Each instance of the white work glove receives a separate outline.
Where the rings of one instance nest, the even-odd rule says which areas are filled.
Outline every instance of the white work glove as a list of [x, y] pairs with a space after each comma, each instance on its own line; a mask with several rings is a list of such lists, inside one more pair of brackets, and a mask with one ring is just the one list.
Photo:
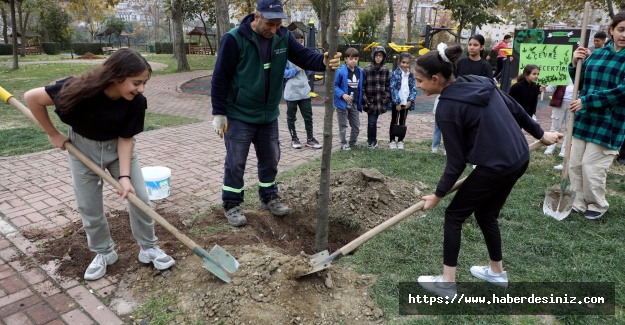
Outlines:
[[226, 132], [228, 127], [227, 116], [223, 115], [214, 115], [213, 123], [213, 127], [216, 133], [222, 138], [223, 138], [223, 136]]

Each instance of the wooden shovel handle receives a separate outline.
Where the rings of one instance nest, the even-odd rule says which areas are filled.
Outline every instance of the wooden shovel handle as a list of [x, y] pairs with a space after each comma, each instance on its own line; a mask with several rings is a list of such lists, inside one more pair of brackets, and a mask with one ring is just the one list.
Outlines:
[[[180, 241], [188, 247], [194, 249], [199, 246], [191, 239], [182, 233], [176, 228], [169, 223], [134, 194], [129, 192], [128, 196], [128, 200], [153, 219], [160, 225], [173, 235]], [[63, 144], [68, 151], [117, 190], [123, 190], [123, 189], [120, 183], [102, 169], [72, 144], [68, 141]], [[41, 128], [41, 126], [33, 115], [31, 111], [4, 89], [5, 88], [0, 87], [0, 98], [17, 109], [34, 123]]]
[[[568, 171], [572, 141], [574, 118], [574, 112], [570, 112], [568, 121], [565, 154], [563, 161], [563, 168], [561, 176], [562, 183], [568, 178]], [[585, 47], [585, 42], [589, 17], [590, 2], [585, 2], [581, 34], [580, 43], [580, 47]], [[579, 89], [582, 70], [583, 61], [578, 59], [576, 63], [576, 67], [572, 100], [577, 100]]]
[[[420, 201], [387, 220], [378, 225], [352, 241], [339, 249], [342, 255], [345, 255], [352, 251], [372, 238], [406, 218], [423, 209], [425, 201], [421, 200]], [[463, 184], [467, 177], [464, 177], [456, 182], [452, 188], [446, 195], [448, 195], [454, 192]], [[539, 140], [529, 145], [530, 151], [536, 150], [543, 145]]]

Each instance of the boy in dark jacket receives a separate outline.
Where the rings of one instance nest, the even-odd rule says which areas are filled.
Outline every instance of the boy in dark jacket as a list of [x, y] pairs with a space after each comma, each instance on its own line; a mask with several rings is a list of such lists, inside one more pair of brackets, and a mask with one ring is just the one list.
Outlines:
[[375, 46], [372, 51], [371, 64], [363, 68], [365, 81], [363, 85], [364, 89], [364, 93], [367, 100], [364, 109], [368, 114], [368, 126], [367, 130], [368, 146], [369, 150], [378, 148], [377, 133], [377, 122], [379, 115], [386, 112], [390, 104], [390, 69], [385, 66], [386, 53], [384, 47], [380, 46]]

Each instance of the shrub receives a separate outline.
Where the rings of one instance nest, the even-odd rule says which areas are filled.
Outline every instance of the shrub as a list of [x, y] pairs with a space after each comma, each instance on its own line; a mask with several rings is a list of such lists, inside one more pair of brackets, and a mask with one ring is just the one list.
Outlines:
[[58, 54], [60, 52], [59, 47], [59, 43], [53, 42], [42, 42], [42, 49], [45, 54], [52, 55]]
[[13, 45], [11, 44], [0, 44], [0, 55], [12, 55], [13, 53]]
[[103, 54], [102, 49], [103, 45], [98, 43], [72, 43], [71, 46], [74, 53], [78, 55], [83, 55], [88, 52], [90, 52], [94, 54]]

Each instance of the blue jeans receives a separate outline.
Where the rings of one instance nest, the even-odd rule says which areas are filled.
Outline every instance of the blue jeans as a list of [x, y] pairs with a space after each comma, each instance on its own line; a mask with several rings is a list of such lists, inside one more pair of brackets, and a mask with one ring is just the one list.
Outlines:
[[379, 116], [378, 114], [374, 114], [368, 113], [368, 121], [367, 132], [368, 144], [372, 144], [376, 142], [377, 142], [377, 121]]
[[432, 142], [432, 149], [437, 149], [440, 147], [442, 147], [444, 150], [444, 145], [441, 146], [442, 134], [435, 120], [434, 125], [434, 130]]
[[277, 197], [278, 189], [275, 180], [278, 170], [277, 166], [280, 159], [280, 145], [277, 119], [272, 122], [264, 124], [252, 124], [228, 118], [228, 129], [224, 137], [226, 149], [226, 156], [224, 168], [224, 181], [222, 189], [222, 199], [224, 208], [228, 209], [241, 204], [244, 200], [244, 173], [250, 146], [250, 144], [254, 144], [257, 160], [259, 184], [259, 197], [263, 203]]

